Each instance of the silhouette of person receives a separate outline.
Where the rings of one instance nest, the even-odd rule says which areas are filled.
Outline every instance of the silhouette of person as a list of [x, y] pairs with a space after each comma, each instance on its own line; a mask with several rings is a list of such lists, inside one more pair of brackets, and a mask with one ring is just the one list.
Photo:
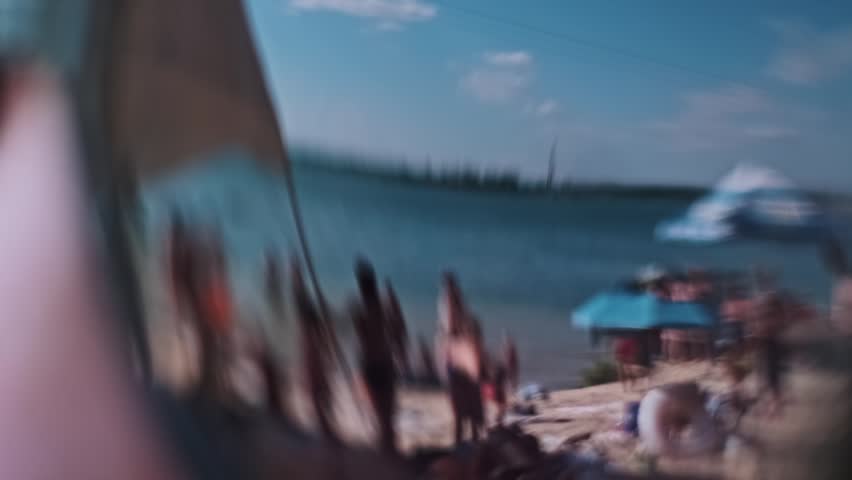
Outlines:
[[386, 305], [385, 309], [389, 328], [390, 339], [396, 366], [398, 373], [407, 376], [411, 375], [411, 368], [408, 351], [409, 345], [409, 339], [405, 320], [399, 300], [389, 278], [386, 282]]
[[293, 299], [295, 304], [300, 331], [300, 339], [306, 380], [315, 416], [320, 430], [326, 439], [333, 443], [338, 443], [339, 439], [332, 421], [332, 391], [329, 376], [331, 357], [330, 346], [322, 320], [317, 308], [306, 287], [298, 261], [295, 257], [291, 262], [291, 282]]
[[365, 259], [359, 259], [356, 263], [355, 271], [360, 293], [360, 301], [352, 305], [352, 313], [353, 323], [358, 336], [360, 347], [360, 369], [379, 427], [379, 438], [381, 449], [388, 453], [396, 453], [396, 435], [393, 423], [396, 409], [396, 380], [389, 322], [383, 310], [375, 274], [371, 265]]

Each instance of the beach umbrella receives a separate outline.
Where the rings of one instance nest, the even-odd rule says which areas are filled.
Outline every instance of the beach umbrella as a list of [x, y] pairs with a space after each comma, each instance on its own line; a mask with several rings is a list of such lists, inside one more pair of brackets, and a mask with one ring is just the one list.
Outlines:
[[636, 293], [617, 291], [610, 291], [596, 295], [573, 311], [572, 316], [573, 327], [596, 330], [639, 330], [663, 328], [710, 328], [715, 325], [716, 317], [710, 308], [700, 303], [692, 302], [674, 302], [661, 299], [655, 295], [647, 293]]
[[664, 241], [681, 241], [697, 243], [710, 243], [744, 237], [785, 240], [811, 241], [824, 239], [829, 232], [826, 216], [807, 195], [786, 178], [774, 170], [764, 167], [744, 164], [737, 167], [714, 187], [712, 191], [692, 204], [684, 215], [678, 218], [661, 222], [655, 229], [655, 237]]

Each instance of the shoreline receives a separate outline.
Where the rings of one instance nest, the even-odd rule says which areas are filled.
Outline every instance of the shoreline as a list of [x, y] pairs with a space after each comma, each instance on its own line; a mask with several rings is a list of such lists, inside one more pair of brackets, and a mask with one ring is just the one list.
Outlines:
[[[555, 199], [584, 198], [606, 198], [619, 197], [649, 199], [673, 199], [688, 202], [696, 199], [707, 190], [702, 187], [654, 185], [627, 185], [603, 183], [559, 183], [548, 189], [542, 182], [525, 180], [511, 173], [491, 172], [482, 173], [482, 178], [471, 179], [467, 171], [431, 173], [420, 171], [408, 170], [404, 167], [363, 165], [359, 162], [339, 162], [320, 160], [303, 160], [297, 155], [293, 165], [298, 169], [306, 169], [379, 181], [384, 183], [464, 193], [507, 194], [522, 196], [550, 196]], [[510, 178], [508, 185], [504, 177]]]
[[[375, 180], [393, 184], [468, 193], [514, 194], [521, 196], [550, 196], [555, 199], [586, 198], [611, 198], [615, 197], [645, 199], [670, 199], [691, 202], [712, 189], [712, 185], [627, 184], [596, 181], [575, 182], [568, 179], [559, 180], [549, 187], [546, 180], [522, 177], [518, 171], [501, 169], [481, 169], [472, 165], [443, 166], [435, 169], [425, 168], [413, 168], [401, 160], [394, 163], [371, 163], [359, 154], [327, 152], [320, 148], [296, 147], [292, 151], [293, 164], [297, 169], [302, 168]], [[846, 205], [848, 209], [852, 198], [846, 192], [805, 190], [806, 194], [822, 203]]]

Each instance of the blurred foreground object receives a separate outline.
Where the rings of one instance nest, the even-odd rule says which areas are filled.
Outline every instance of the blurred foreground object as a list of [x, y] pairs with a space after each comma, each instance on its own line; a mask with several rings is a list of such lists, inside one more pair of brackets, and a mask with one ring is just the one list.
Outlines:
[[[85, 68], [78, 84], [81, 111], [94, 183], [115, 208], [107, 208], [106, 227], [114, 245], [118, 278], [128, 291], [124, 302], [132, 331], [138, 337], [147, 337], [142, 326], [137, 269], [132, 260], [134, 253], [129, 251], [132, 237], [132, 217], [138, 206], [136, 185], [196, 162], [201, 162], [223, 151], [241, 150], [268, 168], [282, 174], [287, 184], [291, 210], [301, 244], [302, 255], [323, 314], [324, 305], [305, 237], [294, 184], [279, 122], [271, 102], [243, 4], [240, 0], [90, 0], [88, 36], [82, 62]], [[149, 363], [143, 342], [137, 346], [143, 364]]]
[[0, 217], [5, 233], [0, 238], [0, 253], [4, 267], [0, 279], [0, 303], [3, 332], [0, 347], [0, 478], [176, 478], [173, 462], [161, 451], [157, 436], [144, 417], [145, 407], [121, 365], [114, 321], [100, 294], [105, 283], [100, 273], [100, 260], [92, 249], [94, 237], [77, 167], [78, 148], [67, 98], [56, 75], [43, 66], [18, 63], [3, 66], [3, 103], [0, 142]]
[[105, 48], [102, 67], [104, 87], [102, 94], [104, 127], [108, 128], [111, 160], [128, 162], [137, 171], [146, 176], [173, 170], [186, 163], [200, 161], [219, 150], [233, 147], [248, 150], [256, 160], [289, 171], [289, 166], [277, 117], [271, 104], [242, 3], [236, 0], [144, 0], [95, 0], [94, 18], [101, 26]]

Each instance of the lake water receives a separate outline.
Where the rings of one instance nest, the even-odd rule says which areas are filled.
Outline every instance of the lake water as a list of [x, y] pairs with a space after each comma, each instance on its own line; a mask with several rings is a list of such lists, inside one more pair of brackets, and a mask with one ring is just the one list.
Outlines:
[[[687, 203], [669, 199], [580, 197], [562, 198], [539, 195], [454, 191], [300, 166], [295, 171], [308, 235], [322, 285], [335, 306], [342, 306], [347, 295], [355, 290], [351, 264], [357, 254], [371, 259], [380, 275], [391, 279], [399, 294], [412, 332], [432, 337], [435, 320], [438, 276], [445, 268], [457, 271], [469, 303], [482, 319], [488, 341], [494, 346], [505, 329], [518, 339], [525, 380], [565, 385], [576, 382], [579, 369], [596, 356], [585, 333], [570, 329], [570, 310], [599, 290], [617, 283], [648, 263], [737, 269], [756, 264], [772, 267], [783, 275], [783, 284], [822, 304], [826, 303], [830, 283], [814, 246], [757, 242], [736, 242], [710, 246], [664, 244], [653, 241], [654, 224], [682, 212]], [[160, 232], [167, 209], [176, 204], [191, 218], [202, 223], [218, 225], [224, 233], [230, 254], [230, 264], [242, 308], [249, 316], [262, 317], [264, 311], [260, 295], [262, 254], [270, 246], [284, 252], [297, 246], [284, 187], [280, 179], [261, 171], [232, 152], [149, 187], [145, 200], [147, 225], [152, 236]]]

